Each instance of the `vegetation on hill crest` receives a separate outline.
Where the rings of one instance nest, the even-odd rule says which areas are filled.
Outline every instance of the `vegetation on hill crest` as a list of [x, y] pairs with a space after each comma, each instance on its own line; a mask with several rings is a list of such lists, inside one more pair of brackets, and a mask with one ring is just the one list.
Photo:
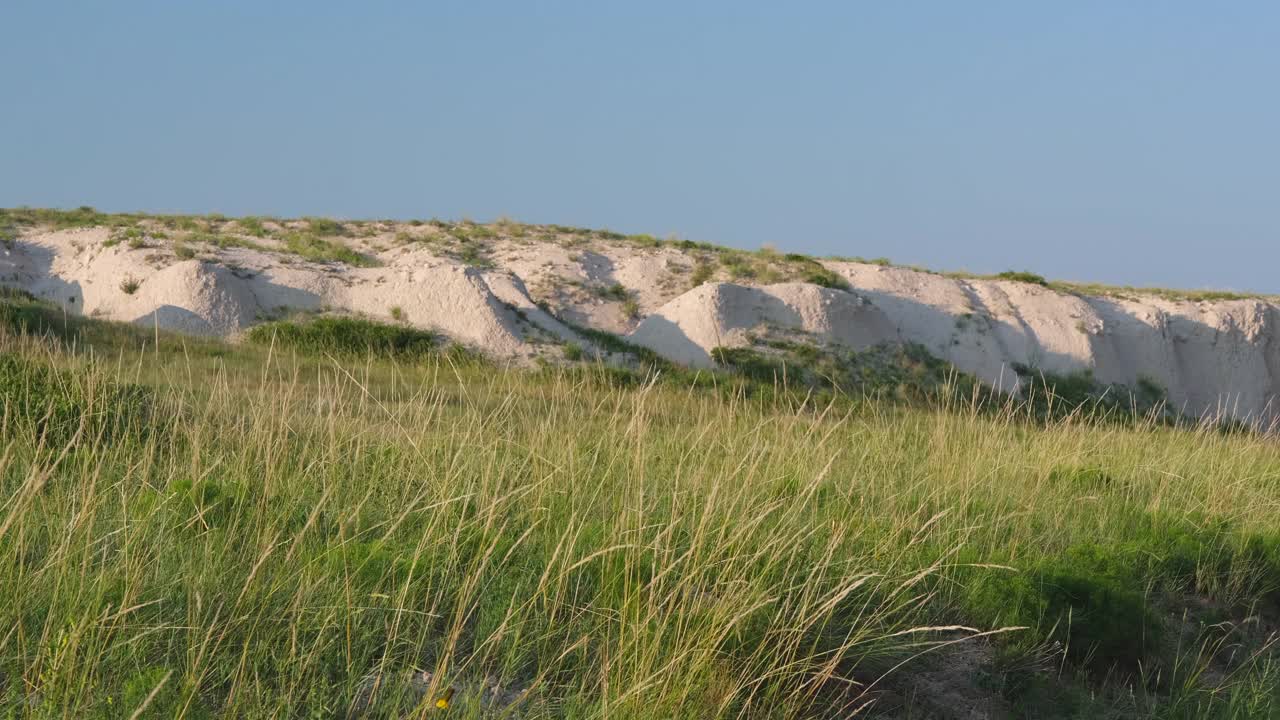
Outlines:
[[[316, 262], [338, 262], [362, 268], [376, 264], [372, 258], [349, 247], [348, 240], [385, 234], [402, 243], [423, 243], [446, 255], [479, 268], [493, 267], [492, 242], [499, 239], [521, 242], [540, 241], [575, 247], [598, 243], [624, 243], [645, 248], [672, 248], [689, 254], [695, 261], [692, 279], [695, 285], [712, 279], [719, 269], [729, 279], [764, 284], [785, 281], [801, 281], [836, 288], [847, 288], [847, 282], [816, 258], [798, 253], [780, 254], [770, 247], [749, 251], [671, 236], [664, 239], [645, 234], [627, 234], [601, 229], [519, 223], [504, 218], [488, 224], [467, 220], [340, 220], [312, 217], [296, 219], [251, 216], [232, 219], [222, 215], [172, 215], [137, 213], [104, 213], [86, 205], [70, 210], [39, 208], [0, 208], [0, 243], [12, 242], [22, 228], [43, 227], [57, 230], [90, 227], [113, 227], [123, 239], [138, 242], [170, 233], [190, 251], [201, 246], [224, 248], [238, 246], [266, 250], [281, 250]], [[1046, 280], [1043, 276], [1025, 271], [1007, 271], [991, 275], [956, 272], [942, 273], [920, 266], [903, 266], [912, 270], [961, 279], [999, 279], [1036, 284], [1068, 294], [1127, 297], [1152, 296], [1170, 300], [1214, 301], [1275, 297], [1228, 291], [1133, 287]], [[893, 266], [888, 258], [830, 257], [825, 259]]]

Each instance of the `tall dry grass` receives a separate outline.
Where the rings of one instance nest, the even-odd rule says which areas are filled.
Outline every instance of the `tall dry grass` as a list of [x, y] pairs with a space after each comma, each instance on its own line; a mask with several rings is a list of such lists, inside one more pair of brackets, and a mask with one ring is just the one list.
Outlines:
[[[1269, 540], [1276, 527], [1280, 463], [1272, 440], [1256, 436], [1071, 419], [1037, 426], [1018, 413], [982, 413], [961, 401], [934, 410], [842, 401], [827, 405], [659, 385], [629, 390], [582, 373], [540, 374], [430, 362], [412, 366], [293, 357], [273, 350], [125, 352], [88, 361], [29, 339], [9, 337], [0, 351], [64, 369], [82, 390], [69, 396], [81, 419], [59, 431], [8, 392], [0, 438], [0, 696], [14, 717], [426, 717], [451, 687], [448, 712], [464, 717], [644, 718], [921, 716], [932, 700], [908, 695], [913, 674], [936, 671], [961, 646], [981, 647], [982, 664], [952, 678], [958, 693], [986, 692], [994, 712], [1047, 713], [1052, 704], [1137, 717], [1272, 717], [1276, 684], [1267, 635], [1246, 623], [1269, 612], [1280, 570]], [[1124, 613], [1131, 589], [1166, 634], [1141, 640], [1136, 666], [1121, 646], [1113, 659], [1074, 645], [1111, 630], [1094, 611], [1114, 608], [1089, 595], [1061, 622], [1054, 578], [1085, 578]], [[122, 383], [150, 388], [145, 411], [100, 406]]]

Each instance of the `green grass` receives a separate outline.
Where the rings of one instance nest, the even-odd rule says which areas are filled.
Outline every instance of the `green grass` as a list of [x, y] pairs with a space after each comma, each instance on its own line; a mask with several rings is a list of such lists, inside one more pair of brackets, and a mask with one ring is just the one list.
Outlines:
[[[913, 684], [934, 666], [952, 667], [949, 683], [1012, 717], [1272, 718], [1280, 709], [1275, 652], [1266, 635], [1280, 610], [1280, 459], [1270, 437], [1177, 429], [1138, 417], [1101, 423], [1079, 415], [1032, 417], [1022, 407], [982, 410], [961, 392], [935, 392], [931, 403], [814, 396], [810, 387], [771, 393], [699, 384], [688, 376], [635, 384], [593, 380], [590, 370], [524, 370], [453, 362], [432, 338], [388, 337], [388, 326], [319, 320], [273, 325], [236, 348], [84, 319], [70, 319], [20, 293], [6, 293], [0, 343], [0, 716], [128, 718], [150, 698], [146, 717], [344, 717], [354, 705], [371, 705], [368, 717], [418, 717], [447, 686], [455, 688], [450, 713], [479, 718], [477, 688], [488, 679], [515, 690], [509, 715], [530, 718], [838, 718], [874, 699], [865, 717], [939, 716], [940, 687]], [[757, 353], [779, 352], [822, 368], [816, 350], [765, 345]], [[885, 363], [867, 361], [878, 383], [911, 384]], [[406, 680], [415, 668], [435, 673], [429, 694]], [[899, 372], [937, 379], [927, 357]], [[955, 661], [964, 647], [982, 651], [972, 667]]]
[[703, 284], [711, 280], [714, 274], [715, 268], [709, 263], [699, 260], [696, 264], [689, 280], [695, 287]]
[[1048, 287], [1049, 283], [1044, 277], [1027, 271], [1003, 271], [994, 277], [998, 279], [1037, 285]]
[[[596, 242], [622, 242], [645, 248], [668, 247], [699, 254], [691, 279], [695, 286], [711, 280], [719, 263], [733, 280], [756, 282], [802, 281], [835, 288], [847, 289], [844, 279], [813, 258], [799, 253], [778, 254], [770, 248], [755, 252], [674, 237], [663, 240], [644, 234], [627, 235], [607, 230], [554, 225], [529, 225], [504, 219], [488, 225], [467, 221], [453, 222], [434, 220], [378, 221], [409, 226], [429, 225], [449, 233], [449, 239], [441, 243], [442, 250], [456, 259], [479, 268], [493, 268], [491, 240], [536, 237], [544, 241], [580, 245]], [[23, 228], [38, 227], [61, 229], [96, 227], [135, 228], [144, 223], [197, 233], [197, 237], [213, 238], [219, 247], [240, 246], [267, 249], [260, 245], [224, 232], [228, 218], [216, 214], [204, 216], [133, 213], [105, 213], [88, 206], [68, 210], [36, 208], [0, 208], [0, 244], [12, 243]], [[1051, 281], [1035, 273], [1015, 271], [986, 275], [963, 272], [940, 272], [923, 267], [894, 265], [888, 258], [833, 256], [826, 259], [900, 267], [960, 279], [1003, 279], [1038, 284], [1063, 293], [1128, 298], [1151, 296], [1172, 300], [1201, 302], [1253, 299], [1275, 300], [1278, 296], [1225, 290], [1119, 286], [1094, 283]], [[328, 238], [351, 236], [353, 223], [327, 218], [304, 218], [309, 225], [305, 231], [293, 231], [289, 251], [317, 261], [338, 261], [367, 266], [373, 261]], [[270, 236], [260, 217], [235, 218], [233, 231], [258, 238]], [[399, 243], [413, 239], [407, 234], [395, 233]]]
[[266, 237], [269, 233], [263, 222], [263, 218], [251, 216], [237, 218], [236, 222], [242, 232], [249, 235], [260, 238]]
[[381, 357], [393, 357], [405, 360], [418, 360], [438, 353], [442, 344], [441, 338], [434, 333], [405, 326], [385, 324], [353, 317], [318, 317], [309, 319], [275, 321], [256, 325], [248, 333], [249, 342], [312, 354], [323, 354], [348, 357], [359, 357], [371, 354]]
[[304, 219], [308, 222], [308, 226], [311, 233], [320, 236], [344, 236], [349, 234], [348, 228], [343, 222], [329, 218], [322, 218], [310, 217]]
[[1155, 287], [1114, 286], [1094, 283], [1055, 282], [1049, 285], [1060, 292], [1082, 295], [1132, 297], [1153, 296], [1171, 300], [1180, 300], [1200, 302], [1254, 299], [1260, 298], [1274, 300], [1275, 296], [1262, 294], [1208, 289], [1204, 290], [1178, 289]]
[[339, 262], [358, 267], [369, 267], [377, 265], [374, 260], [353, 250], [339, 242], [323, 238], [310, 232], [295, 232], [284, 233], [282, 239], [288, 252], [315, 262]]
[[189, 234], [182, 242], [189, 244], [207, 244], [220, 249], [239, 247], [260, 250], [266, 250], [265, 246], [243, 237], [234, 234], [197, 231]]
[[626, 287], [619, 283], [615, 283], [607, 286], [598, 286], [594, 288], [595, 294], [604, 299], [616, 301], [625, 301], [631, 298], [631, 293]]

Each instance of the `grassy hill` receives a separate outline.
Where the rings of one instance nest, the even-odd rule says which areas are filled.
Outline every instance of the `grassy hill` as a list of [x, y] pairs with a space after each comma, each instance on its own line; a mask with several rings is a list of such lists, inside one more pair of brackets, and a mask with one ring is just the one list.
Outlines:
[[939, 377], [918, 357], [913, 376], [877, 371], [855, 389], [786, 384], [757, 357], [736, 357], [740, 374], [682, 374], [658, 367], [628, 373], [597, 366], [510, 371], [414, 337], [363, 327], [267, 333], [239, 347], [53, 314], [27, 298], [10, 298], [0, 331], [0, 717], [385, 717], [631, 718], [972, 717], [1271, 718], [1280, 713], [1274, 631], [1280, 597], [1280, 461], [1273, 439], [1249, 433], [1171, 427], [1152, 415], [1099, 417], [1095, 406], [1064, 413], [920, 380]]

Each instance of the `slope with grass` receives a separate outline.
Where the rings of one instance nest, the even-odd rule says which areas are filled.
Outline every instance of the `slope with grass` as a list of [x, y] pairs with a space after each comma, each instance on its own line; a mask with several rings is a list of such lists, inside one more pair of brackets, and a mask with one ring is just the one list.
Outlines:
[[850, 291], [780, 284], [759, 289], [734, 284], [707, 284], [676, 298], [644, 318], [630, 338], [680, 362], [707, 364], [717, 346], [747, 347], [769, 337], [862, 349], [884, 341], [914, 342], [992, 386], [1010, 393], [1024, 390], [1028, 377], [1042, 373], [1059, 376], [1087, 375], [1100, 385], [1158, 389], [1177, 412], [1191, 416], [1230, 416], [1270, 426], [1278, 416], [1280, 386], [1280, 306], [1258, 299], [1195, 301], [1149, 297], [1133, 299], [1076, 295], [1021, 280], [951, 278], [921, 271], [864, 263], [830, 262], [826, 265], [846, 280]]
[[[874, 261], [821, 260], [767, 249], [753, 253], [671, 238], [514, 223], [356, 221], [103, 214], [85, 207], [74, 211], [0, 210], [0, 283], [33, 293], [74, 313], [214, 336], [237, 337], [255, 324], [299, 313], [354, 315], [427, 329], [500, 361], [520, 365], [604, 360], [633, 366], [646, 363], [633, 350], [640, 346], [680, 365], [715, 366], [715, 349], [759, 349], [774, 341], [809, 345], [820, 352], [860, 351], [881, 343], [916, 344], [1002, 392], [1023, 392], [1039, 374], [1087, 377], [1099, 388], [1164, 396], [1175, 413], [1196, 417], [1227, 416], [1267, 426], [1280, 417], [1275, 399], [1280, 389], [1280, 307], [1270, 298], [1064, 285], [1024, 271], [989, 277], [946, 275]], [[630, 344], [621, 352], [608, 351], [620, 336]]]
[[771, 373], [670, 376], [625, 383], [605, 366], [521, 371], [454, 354], [437, 335], [343, 319], [298, 328], [264, 326], [239, 346], [65, 315], [24, 297], [0, 299], [0, 587], [0, 716], [103, 718], [427, 717], [445, 697], [451, 713], [470, 718], [1273, 718], [1280, 710], [1275, 630], [1280, 626], [1280, 460], [1269, 437], [1080, 414], [1049, 420], [1016, 402], [940, 387], [921, 404], [814, 394], [773, 384]]

